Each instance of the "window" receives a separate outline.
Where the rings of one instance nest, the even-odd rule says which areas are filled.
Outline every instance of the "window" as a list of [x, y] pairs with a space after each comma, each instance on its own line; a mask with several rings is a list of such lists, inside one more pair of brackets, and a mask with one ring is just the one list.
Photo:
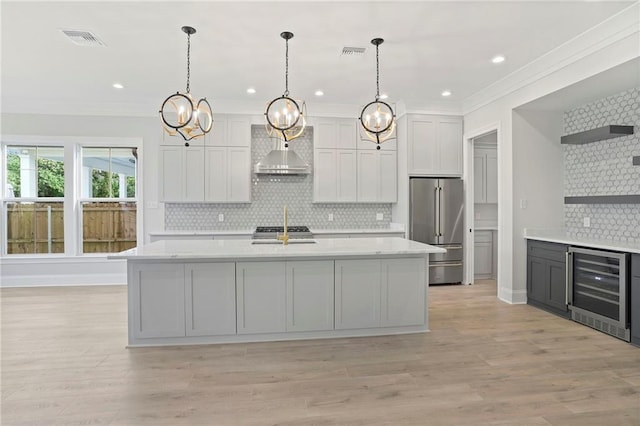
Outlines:
[[118, 252], [137, 246], [137, 233], [136, 172], [137, 150], [133, 148], [114, 148], [82, 147], [80, 210], [82, 214], [82, 253], [95, 253]]
[[64, 148], [44, 146], [6, 146], [6, 188], [4, 206], [6, 216], [7, 254], [64, 253], [64, 209], [65, 179]]
[[2, 141], [0, 169], [0, 231], [2, 255], [58, 255], [75, 256], [85, 254], [119, 252], [136, 246], [138, 242], [138, 230], [141, 225], [137, 209], [139, 199], [138, 154], [141, 138], [99, 138], [20, 136], [2, 136], [11, 139]]

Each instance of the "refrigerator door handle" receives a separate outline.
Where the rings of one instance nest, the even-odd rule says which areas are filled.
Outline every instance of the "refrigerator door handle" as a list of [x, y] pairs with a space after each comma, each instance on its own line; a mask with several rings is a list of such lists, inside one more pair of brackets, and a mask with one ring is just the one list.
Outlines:
[[435, 212], [438, 214], [434, 214], [434, 237], [439, 237], [439, 215], [440, 205], [438, 195], [438, 189], [437, 185], [434, 189], [434, 202]]
[[439, 200], [440, 200], [438, 208], [438, 217], [440, 218], [438, 224], [438, 236], [441, 237], [443, 236], [441, 226], [442, 219], [441, 221], [442, 215], [442, 207], [441, 203], [442, 199], [442, 187], [439, 187]]

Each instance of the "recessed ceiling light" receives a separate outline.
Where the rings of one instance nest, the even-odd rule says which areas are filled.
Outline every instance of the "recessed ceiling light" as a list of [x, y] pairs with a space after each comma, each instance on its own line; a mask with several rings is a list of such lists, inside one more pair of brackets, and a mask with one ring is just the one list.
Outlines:
[[319, 97], [324, 95], [324, 92], [321, 90], [317, 90], [315, 93], [316, 96], [320, 96]]
[[505, 61], [505, 57], [501, 55], [498, 55], [493, 58], [492, 57], [492, 62], [495, 64], [501, 63]]
[[441, 96], [446, 97], [451, 96], [452, 92], [448, 90], [444, 90], [441, 94]]
[[254, 94], [256, 93], [256, 89], [251, 87], [247, 89], [247, 93], [250, 94]]
[[117, 89], [122, 89], [125, 87], [120, 83], [114, 83], [112, 86]]
[[382, 94], [381, 96], [380, 94], [380, 99], [387, 99], [388, 97], [388, 95], [386, 94]]

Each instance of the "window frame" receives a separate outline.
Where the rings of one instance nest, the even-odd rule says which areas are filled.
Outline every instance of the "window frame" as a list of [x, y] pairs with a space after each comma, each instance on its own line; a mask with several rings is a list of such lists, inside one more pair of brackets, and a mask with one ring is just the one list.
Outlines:
[[[106, 257], [110, 253], [83, 253], [82, 229], [82, 214], [81, 203], [94, 200], [105, 202], [136, 202], [137, 206], [136, 221], [136, 234], [137, 246], [142, 245], [144, 241], [143, 222], [143, 184], [142, 180], [143, 172], [143, 137], [89, 137], [67, 136], [2, 135], [0, 143], [2, 159], [0, 170], [0, 212], [3, 224], [0, 228], [0, 257], [9, 258], [36, 258], [34, 259], [69, 257]], [[7, 177], [6, 166], [7, 146], [24, 146], [35, 147], [39, 146], [64, 147], [65, 188], [63, 197], [36, 198], [8, 197], [6, 182]], [[8, 254], [7, 227], [7, 203], [11, 202], [32, 201], [44, 201], [50, 201], [63, 202], [64, 210], [64, 253]], [[137, 152], [135, 198], [81, 198], [81, 187], [82, 147], [93, 148], [135, 148]]]

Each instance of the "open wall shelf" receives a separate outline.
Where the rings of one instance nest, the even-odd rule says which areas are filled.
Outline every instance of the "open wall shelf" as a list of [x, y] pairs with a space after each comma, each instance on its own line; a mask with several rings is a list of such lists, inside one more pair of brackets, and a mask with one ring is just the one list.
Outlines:
[[640, 195], [601, 195], [599, 196], [570, 196], [564, 198], [564, 203], [567, 204], [640, 204]]
[[561, 137], [561, 144], [584, 144], [624, 136], [634, 134], [634, 127], [627, 125], [609, 125], [606, 126], [564, 136]]

